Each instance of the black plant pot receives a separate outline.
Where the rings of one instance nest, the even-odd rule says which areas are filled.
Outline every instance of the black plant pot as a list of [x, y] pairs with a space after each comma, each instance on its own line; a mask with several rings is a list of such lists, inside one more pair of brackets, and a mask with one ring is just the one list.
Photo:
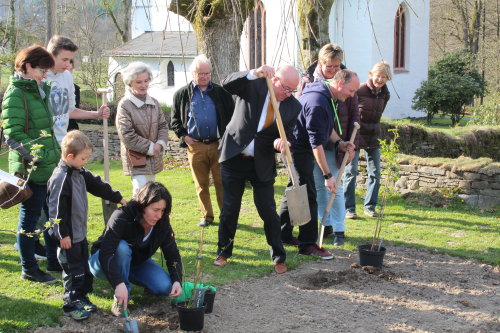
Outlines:
[[381, 247], [380, 251], [371, 251], [371, 244], [367, 244], [358, 246], [359, 252], [360, 266], [371, 266], [379, 268], [382, 268], [383, 263], [383, 259], [386, 252], [386, 247]]
[[180, 329], [186, 331], [202, 331], [204, 324], [204, 318], [205, 310], [206, 306], [204, 305], [201, 307], [186, 307], [188, 302], [183, 302], [178, 304], [177, 303], [177, 308], [179, 319]]
[[213, 290], [209, 288], [205, 291], [204, 300], [206, 307], [205, 313], [212, 313], [213, 309], [214, 299], [215, 299], [216, 291]]

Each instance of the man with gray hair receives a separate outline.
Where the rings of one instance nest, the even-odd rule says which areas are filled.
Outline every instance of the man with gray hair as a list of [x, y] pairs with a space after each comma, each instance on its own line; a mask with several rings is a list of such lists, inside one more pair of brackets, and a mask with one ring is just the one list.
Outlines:
[[[330, 164], [325, 149], [329, 142], [334, 142], [335, 148], [341, 151], [354, 155], [354, 144], [341, 140], [342, 134], [349, 134], [347, 129], [342, 130], [343, 118], [337, 111], [338, 103], [354, 96], [359, 88], [360, 83], [356, 73], [348, 70], [340, 70], [332, 79], [325, 81], [317, 81], [306, 86], [299, 100], [302, 105], [291, 140], [291, 148], [297, 171], [299, 175], [301, 185], [306, 184], [307, 188], [311, 218], [310, 222], [300, 226], [298, 240], [291, 236], [293, 228], [291, 225], [286, 197], [283, 198], [280, 209], [280, 216], [282, 227], [282, 242], [291, 245], [298, 245], [299, 255], [314, 255], [325, 260], [333, 259], [333, 255], [328, 251], [316, 245], [318, 233], [318, 212], [317, 191], [318, 185], [323, 185], [326, 190], [334, 196], [337, 191], [337, 184], [335, 180], [339, 171], [334, 168], [336, 163]], [[291, 180], [287, 186], [292, 186]], [[320, 173], [317, 178], [315, 172]]]
[[226, 127], [232, 116], [234, 108], [234, 103], [231, 95], [220, 86], [211, 81], [212, 65], [210, 60], [203, 53], [194, 59], [190, 67], [193, 80], [174, 94], [171, 127], [181, 141], [181, 146], [187, 148], [188, 158], [201, 209], [201, 220], [198, 225], [204, 228], [214, 222], [214, 214], [209, 193], [210, 173], [213, 179], [219, 208], [222, 209], [222, 190], [219, 160], [218, 142], [224, 133]]

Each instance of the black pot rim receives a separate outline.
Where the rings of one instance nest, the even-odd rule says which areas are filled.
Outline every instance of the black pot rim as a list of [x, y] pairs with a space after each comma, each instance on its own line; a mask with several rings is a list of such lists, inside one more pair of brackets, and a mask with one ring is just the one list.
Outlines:
[[192, 310], [194, 311], [198, 309], [205, 309], [206, 307], [206, 302], [203, 303], [203, 306], [199, 307], [189, 307], [189, 308], [184, 305], [189, 302], [179, 302], [181, 303], [177, 303], [176, 306], [178, 309], [180, 308], [184, 310]]
[[386, 248], [383, 246], [382, 246], [380, 251], [371, 251], [370, 249], [372, 245], [370, 244], [363, 244], [358, 246], [358, 250], [361, 251], [373, 253], [384, 253], [386, 252]]

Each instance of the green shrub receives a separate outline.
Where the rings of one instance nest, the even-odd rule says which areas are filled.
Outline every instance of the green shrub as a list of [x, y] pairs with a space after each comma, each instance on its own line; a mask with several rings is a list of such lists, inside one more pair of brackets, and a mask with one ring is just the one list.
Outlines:
[[480, 74], [474, 67], [474, 59], [473, 55], [464, 50], [445, 54], [442, 58], [437, 61], [429, 70], [428, 80], [423, 82], [421, 86], [415, 93], [412, 107], [416, 110], [421, 110], [427, 112], [427, 120], [429, 124], [433, 117], [440, 111], [450, 116], [453, 125], [458, 124], [464, 116], [465, 112], [464, 106], [472, 103], [475, 97], [482, 95], [485, 91], [486, 83]]
[[491, 126], [500, 126], [500, 91], [493, 94], [492, 98], [482, 105], [469, 108], [472, 113], [472, 119], [468, 123], [468, 125]]

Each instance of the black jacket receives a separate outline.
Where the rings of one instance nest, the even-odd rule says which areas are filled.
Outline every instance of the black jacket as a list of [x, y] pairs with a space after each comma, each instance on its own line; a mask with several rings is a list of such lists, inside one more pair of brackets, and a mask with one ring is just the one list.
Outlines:
[[[232, 158], [239, 154], [255, 139], [254, 160], [256, 172], [261, 181], [267, 181], [271, 180], [276, 176], [275, 159], [274, 140], [280, 137], [277, 126], [275, 122], [270, 126], [259, 132], [257, 132], [259, 122], [268, 91], [265, 79], [261, 78], [253, 80], [247, 80], [248, 71], [232, 73], [223, 81], [223, 86], [228, 92], [237, 96], [234, 114], [228, 126], [219, 146], [220, 156], [219, 162], [223, 162]], [[301, 109], [301, 105], [295, 97], [291, 96], [280, 102], [279, 108], [287, 138], [291, 138], [298, 115]]]
[[144, 233], [144, 229], [140, 224], [141, 214], [138, 210], [137, 203], [131, 201], [127, 205], [116, 210], [111, 216], [104, 232], [93, 245], [91, 251], [92, 254], [100, 250], [99, 259], [102, 268], [113, 288], [114, 288], [123, 281], [119, 270], [114, 260], [115, 251], [120, 241], [124, 240], [128, 243], [132, 250], [132, 265], [140, 264], [153, 256], [160, 246], [167, 263], [167, 268], [172, 282], [182, 282], [182, 267], [181, 258], [174, 237], [174, 233], [169, 221], [169, 217], [166, 214], [154, 227], [150, 237], [152, 237], [148, 247], [139, 247], [143, 243]]
[[[178, 138], [188, 135], [187, 129], [187, 125], [189, 118], [189, 110], [193, 94], [193, 83], [191, 82], [178, 90], [174, 95], [173, 100], [171, 124], [171, 128], [175, 133]], [[207, 94], [214, 101], [217, 117], [217, 123], [219, 135], [222, 137], [226, 127], [232, 116], [234, 108], [234, 102], [232, 96], [219, 85], [211, 82], [212, 88]]]
[[361, 120], [360, 123], [360, 141], [359, 148], [366, 149], [372, 149], [380, 147], [379, 139], [381, 134], [380, 120], [387, 104], [390, 98], [390, 93], [386, 84], [377, 93], [370, 78], [366, 83], [362, 84], [357, 93], [359, 98], [359, 111]]
[[68, 236], [70, 236], [72, 243], [77, 243], [86, 238], [87, 230], [88, 204], [87, 191], [95, 196], [117, 203], [122, 200], [122, 194], [118, 191], [114, 191], [109, 184], [101, 180], [99, 176], [93, 174], [84, 168], [78, 169], [69, 166], [61, 159], [48, 182], [47, 202], [49, 209], [49, 218], [52, 220], [56, 219], [60, 221], [52, 229], [53, 236], [59, 240]]

